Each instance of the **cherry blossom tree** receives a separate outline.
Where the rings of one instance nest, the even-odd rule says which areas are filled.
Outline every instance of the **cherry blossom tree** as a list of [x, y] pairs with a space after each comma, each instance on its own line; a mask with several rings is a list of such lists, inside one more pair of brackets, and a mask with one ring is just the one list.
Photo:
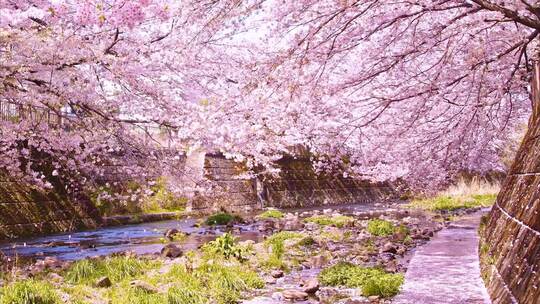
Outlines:
[[[120, 169], [126, 178], [145, 177], [154, 171], [181, 170], [174, 166], [179, 152], [163, 151], [163, 147], [169, 147], [170, 140], [163, 140], [162, 135], [174, 136], [183, 145], [193, 144], [190, 139], [205, 140], [197, 132], [201, 127], [203, 107], [191, 92], [203, 92], [213, 80], [214, 72], [229, 63], [226, 57], [214, 51], [221, 38], [217, 36], [218, 26], [224, 24], [233, 3], [218, 3], [199, 1], [180, 3], [173, 1], [16, 1], [7, 0], [0, 3], [0, 83], [2, 118], [0, 129], [0, 166], [13, 174], [32, 177], [34, 182], [44, 182], [43, 165], [36, 164], [45, 154], [49, 156], [49, 173], [73, 175], [82, 175], [86, 178], [101, 177], [106, 167]], [[224, 37], [232, 31], [218, 29]], [[245, 12], [250, 7], [237, 7]], [[39, 160], [34, 154], [40, 152]]]
[[0, 80], [1, 102], [41, 113], [47, 111], [60, 118], [61, 126], [35, 122], [20, 115], [16, 120], [2, 122], [0, 166], [39, 177], [40, 173], [28, 166], [33, 161], [30, 151], [42, 150], [63, 161], [57, 165], [86, 172], [85, 176], [98, 176], [115, 153], [137, 165], [121, 167], [132, 176], [145, 175], [150, 169], [175, 171], [175, 153], [163, 153], [164, 142], [156, 134], [163, 133], [173, 140], [173, 148], [179, 152], [201, 147], [206, 150], [218, 150], [255, 165], [271, 166], [272, 161], [300, 146], [310, 149], [315, 164], [322, 169], [337, 166], [347, 168], [347, 173], [380, 180], [403, 178], [420, 186], [434, 186], [465, 170], [482, 172], [501, 168], [500, 157], [506, 140], [530, 113], [528, 85], [540, 21], [536, 4], [525, 0], [509, 4], [502, 1], [422, 0], [403, 2], [392, 1], [312, 0], [292, 1], [232, 0], [210, 1], [107, 0], [99, 1], [40, 1], [4, 0], [0, 6]]
[[293, 141], [307, 146], [327, 164], [345, 159], [352, 171], [371, 178], [382, 179], [405, 178], [422, 186], [442, 184], [459, 172], [501, 170], [500, 155], [510, 134], [525, 121], [530, 112], [529, 82], [540, 22], [539, 4], [532, 1], [365, 1], [340, 1], [304, 1], [268, 2], [262, 5], [260, 23], [271, 27], [265, 37], [267, 51], [252, 65], [255, 73], [240, 84], [257, 107], [276, 109], [258, 113], [260, 122], [280, 137], [294, 137]]

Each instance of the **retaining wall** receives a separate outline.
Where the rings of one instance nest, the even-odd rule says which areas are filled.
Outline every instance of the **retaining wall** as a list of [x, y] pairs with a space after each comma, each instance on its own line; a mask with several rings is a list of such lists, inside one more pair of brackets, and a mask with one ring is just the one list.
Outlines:
[[513, 165], [504, 183], [495, 205], [490, 213], [485, 232], [484, 248], [480, 248], [488, 251], [484, 255], [484, 262], [488, 265], [484, 268], [488, 283], [488, 290], [491, 295], [494, 304], [518, 303], [523, 304], [540, 304], [540, 298], [540, 103], [536, 99], [534, 112], [530, 119], [528, 131], [518, 152]]
[[99, 221], [99, 215], [88, 199], [84, 196], [75, 194], [69, 197], [56, 189], [49, 191], [38, 190], [31, 186], [16, 180], [12, 179], [6, 174], [0, 172], [0, 239], [14, 238], [18, 237], [69, 231], [82, 229], [96, 227]]
[[277, 163], [281, 171], [278, 177], [267, 176], [256, 179], [242, 176], [247, 172], [247, 168], [242, 164], [226, 159], [220, 155], [206, 155], [204, 169], [206, 178], [210, 181], [211, 191], [194, 199], [192, 203], [192, 210], [201, 213], [209, 213], [217, 210], [238, 211], [244, 212], [262, 209], [264, 207], [290, 208], [345, 204], [368, 203], [395, 197], [396, 193], [389, 183], [371, 183], [364, 180], [343, 177], [339, 174], [316, 174], [308, 158], [284, 158]]

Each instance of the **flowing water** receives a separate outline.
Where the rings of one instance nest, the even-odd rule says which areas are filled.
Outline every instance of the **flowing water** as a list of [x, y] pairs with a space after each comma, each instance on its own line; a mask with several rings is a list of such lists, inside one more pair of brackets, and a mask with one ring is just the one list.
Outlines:
[[[197, 219], [182, 219], [122, 226], [102, 228], [90, 231], [75, 232], [38, 237], [0, 243], [0, 252], [9, 257], [19, 257], [25, 259], [44, 257], [55, 257], [62, 260], [76, 260], [88, 257], [109, 255], [118, 252], [131, 251], [137, 254], [147, 254], [159, 252], [163, 246], [162, 238], [167, 230], [174, 228], [185, 233], [189, 234], [186, 240], [181, 243], [184, 250], [195, 249], [200, 245], [214, 239], [219, 235], [225, 232], [225, 228], [212, 228], [196, 227]], [[257, 231], [255, 225], [236, 225], [233, 233], [242, 240], [249, 240], [259, 241], [262, 237]]]
[[[67, 233], [5, 241], [0, 242], [0, 252], [11, 259], [16, 258], [23, 260], [31, 260], [44, 257], [55, 257], [62, 260], [76, 260], [88, 257], [109, 255], [118, 252], [131, 251], [137, 254], [149, 254], [159, 252], [163, 246], [162, 238], [167, 230], [174, 228], [182, 232], [189, 234], [186, 240], [182, 242], [182, 248], [186, 250], [195, 249], [203, 243], [210, 241], [225, 232], [229, 228], [221, 227], [213, 228], [196, 226], [198, 219], [191, 218], [189, 219], [173, 220], [112, 227], [105, 227], [94, 230]], [[328, 209], [339, 211], [344, 214], [355, 215], [360, 218], [367, 218], [376, 217], [382, 214], [388, 213], [388, 205], [357, 204], [351, 205], [300, 208], [287, 210], [287, 212], [300, 214], [305, 211]], [[248, 240], [261, 241], [264, 237], [258, 230], [256, 224], [236, 224], [231, 232], [241, 240]]]

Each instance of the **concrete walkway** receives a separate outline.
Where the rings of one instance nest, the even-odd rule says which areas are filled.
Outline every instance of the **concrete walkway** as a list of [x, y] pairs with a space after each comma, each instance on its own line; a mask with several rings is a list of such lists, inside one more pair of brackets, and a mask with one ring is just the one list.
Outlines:
[[417, 250], [410, 263], [405, 276], [405, 282], [401, 292], [392, 303], [397, 304], [463, 304], [487, 304], [491, 303], [480, 274], [478, 251], [479, 238], [477, 232], [478, 227], [482, 213], [478, 212], [453, 223], [448, 227], [438, 232], [431, 241]]

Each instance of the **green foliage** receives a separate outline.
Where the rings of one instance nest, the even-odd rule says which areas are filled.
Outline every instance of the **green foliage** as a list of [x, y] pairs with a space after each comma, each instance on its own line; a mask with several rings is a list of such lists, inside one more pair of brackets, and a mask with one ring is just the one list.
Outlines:
[[[286, 264], [282, 259], [285, 253], [285, 240], [296, 239], [300, 241], [295, 245], [300, 245], [302, 241], [306, 239], [302, 233], [286, 231], [282, 231], [272, 235], [265, 240], [264, 244], [267, 248], [271, 248], [271, 254], [266, 260], [262, 261], [261, 266], [268, 269], [279, 269], [288, 270], [288, 266]], [[308, 239], [306, 242], [310, 242]], [[313, 239], [310, 240], [313, 241]]]
[[322, 270], [319, 276], [319, 280], [323, 285], [332, 286], [343, 286], [351, 288], [362, 288], [362, 291], [365, 296], [377, 295], [383, 297], [390, 297], [396, 295], [399, 291], [404, 279], [402, 274], [395, 274], [387, 273], [383, 270], [378, 268], [369, 268], [363, 267], [346, 262], [339, 262], [338, 264]]
[[265, 240], [265, 244], [268, 248], [269, 245], [272, 249], [272, 253], [277, 259], [281, 259], [285, 251], [285, 247], [284, 244], [286, 240], [293, 239], [300, 239], [304, 237], [302, 233], [286, 231], [282, 231], [272, 235]]
[[217, 238], [213, 241], [209, 242], [203, 246], [203, 250], [212, 254], [217, 254], [221, 255], [225, 258], [228, 259], [232, 257], [237, 259], [240, 261], [244, 261], [249, 253], [248, 249], [241, 246], [236, 243], [236, 238], [230, 233], [224, 233], [223, 235]]
[[368, 223], [367, 229], [369, 233], [375, 236], [386, 236], [394, 234], [396, 230], [395, 226], [390, 222], [385, 220], [377, 219], [371, 219]]
[[467, 209], [479, 207], [490, 207], [495, 201], [498, 194], [478, 194], [474, 195], [455, 196], [447, 195], [441, 195], [431, 198], [416, 200], [412, 201], [409, 206], [413, 208], [418, 208], [427, 210], [440, 212], [443, 211], [454, 211], [460, 209]]
[[205, 223], [210, 226], [217, 225], [225, 225], [235, 221], [241, 221], [241, 219], [239, 216], [230, 214], [222, 212], [209, 216], [207, 219]]
[[153, 213], [164, 212], [179, 211], [183, 211], [187, 202], [187, 198], [182, 197], [178, 197], [168, 189], [166, 177], [159, 177], [151, 188], [153, 194], [145, 199], [141, 205], [141, 208], [144, 213]]
[[280, 219], [284, 217], [284, 213], [281, 212], [281, 211], [273, 209], [270, 209], [258, 215], [257, 217], [263, 219], [267, 219], [271, 218]]
[[378, 268], [366, 268], [347, 262], [339, 262], [339, 263], [321, 271], [319, 278], [321, 284], [331, 286], [344, 286], [352, 288], [361, 287], [369, 277], [379, 276], [385, 273], [384, 271]]
[[57, 304], [61, 303], [59, 295], [54, 291], [53, 286], [49, 283], [32, 279], [26, 279], [28, 280], [14, 282], [0, 289], [0, 304]]
[[68, 282], [75, 284], [83, 284], [92, 285], [99, 277], [107, 276], [111, 281], [116, 282], [129, 278], [132, 278], [141, 274], [147, 270], [155, 267], [159, 265], [158, 263], [132, 257], [122, 256], [116, 256], [103, 259], [86, 259], [75, 262], [70, 268], [66, 270], [64, 276]]
[[178, 286], [174, 286], [169, 289], [167, 295], [167, 304], [203, 304], [207, 303], [207, 301], [204, 293], [203, 288], [197, 280], [196, 286], [184, 286], [186, 285]]
[[314, 238], [310, 236], [307, 236], [303, 238], [296, 244], [299, 246], [310, 246], [314, 244], [315, 244], [315, 242]]
[[139, 288], [135, 288], [128, 285], [124, 285], [120, 287], [109, 291], [108, 294], [110, 304], [155, 304], [166, 303], [166, 296], [162, 294], [158, 293], [150, 293], [146, 291]]
[[220, 304], [230, 304], [237, 303], [240, 298], [242, 291], [246, 291], [252, 288], [261, 288], [264, 286], [264, 282], [259, 278], [257, 274], [251, 271], [243, 269], [239, 267], [228, 267], [214, 263], [215, 264], [204, 264], [195, 271], [194, 275], [200, 279], [207, 288], [210, 294], [210, 297]]
[[379, 296], [385, 298], [394, 296], [398, 294], [402, 285], [404, 281], [404, 278], [402, 274], [392, 274], [388, 273], [386, 274], [377, 275], [369, 277], [362, 286], [362, 292], [364, 296]]
[[327, 226], [331, 225], [336, 227], [341, 228], [353, 222], [354, 222], [354, 218], [347, 216], [340, 215], [332, 216], [322, 215], [318, 215], [320, 216], [314, 216], [304, 219], [305, 222], [309, 222], [317, 224], [321, 226]]
[[405, 225], [404, 224], [400, 224], [400, 225], [396, 227], [394, 235], [395, 238], [400, 241], [404, 243], [407, 243], [411, 241], [409, 228]]

